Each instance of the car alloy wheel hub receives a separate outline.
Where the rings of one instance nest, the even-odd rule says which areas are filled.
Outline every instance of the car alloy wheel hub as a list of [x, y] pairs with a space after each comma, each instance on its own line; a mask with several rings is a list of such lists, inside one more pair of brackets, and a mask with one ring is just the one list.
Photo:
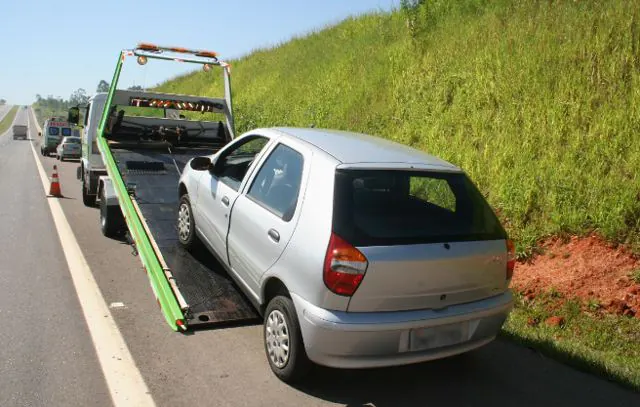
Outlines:
[[178, 217], [178, 228], [179, 236], [182, 241], [186, 241], [188, 239], [190, 231], [190, 215], [188, 206], [185, 203], [180, 206]]
[[278, 368], [282, 368], [287, 364], [290, 352], [289, 330], [284, 316], [282, 312], [278, 310], [274, 310], [268, 315], [266, 324], [265, 335], [266, 344], [269, 357], [274, 365]]

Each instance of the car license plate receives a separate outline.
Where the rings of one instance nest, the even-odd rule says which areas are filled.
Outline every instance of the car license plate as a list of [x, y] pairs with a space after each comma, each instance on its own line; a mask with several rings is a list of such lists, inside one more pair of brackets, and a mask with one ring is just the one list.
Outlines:
[[467, 341], [469, 338], [469, 321], [464, 321], [466, 322], [427, 328], [411, 330], [410, 337], [410, 351], [418, 351], [454, 345]]

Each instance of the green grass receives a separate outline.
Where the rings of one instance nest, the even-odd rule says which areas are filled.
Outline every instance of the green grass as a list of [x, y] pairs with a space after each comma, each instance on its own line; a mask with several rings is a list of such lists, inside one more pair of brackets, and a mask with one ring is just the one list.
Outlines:
[[[599, 304], [594, 301], [588, 301], [582, 304], [575, 300], [562, 301], [550, 295], [544, 295], [536, 298], [533, 302], [524, 304], [521, 296], [517, 298], [515, 307], [503, 328], [503, 336], [525, 345], [534, 347], [543, 353], [582, 370], [601, 375], [624, 385], [636, 391], [640, 391], [640, 319], [620, 316], [607, 315], [601, 312]], [[566, 319], [563, 327], [550, 327], [544, 321], [551, 316], [561, 316]]]
[[[597, 232], [612, 241], [628, 244], [640, 254], [640, 10], [625, 0], [595, 1], [431, 0], [410, 12], [373, 13], [356, 17], [268, 49], [257, 50], [232, 62], [235, 115], [239, 133], [261, 126], [311, 126], [365, 132], [413, 146], [453, 162], [467, 171], [491, 204], [517, 244], [520, 260], [538, 253], [537, 243], [542, 237]], [[640, 391], [640, 320], [603, 314], [596, 300], [583, 305], [562, 299], [557, 291], [528, 305], [519, 300], [502, 334], [587, 371], [599, 373]], [[221, 96], [222, 85], [219, 76], [198, 72], [163, 83], [159, 89], [169, 92]], [[528, 325], [529, 318], [543, 320], [554, 312], [567, 320], [562, 328]]]
[[[355, 18], [268, 49], [259, 50], [232, 62], [235, 111], [240, 132], [261, 126], [283, 125], [342, 129], [369, 133], [404, 143], [447, 159], [467, 170], [517, 241], [520, 258], [530, 255], [537, 240], [550, 235], [596, 231], [611, 240], [630, 244], [638, 252], [640, 248], [640, 11], [624, 0], [598, 1], [434, 0], [411, 17], [411, 25], [404, 12], [374, 13]], [[161, 90], [180, 93], [220, 95], [221, 83], [215, 75], [198, 72], [161, 84]]]
[[0, 120], [0, 134], [4, 134], [10, 127], [11, 126], [18, 111], [19, 106], [15, 106], [10, 109], [10, 110], [5, 116], [1, 122]]
[[630, 273], [630, 278], [635, 282], [639, 284], [640, 284], [640, 269], [636, 269]]

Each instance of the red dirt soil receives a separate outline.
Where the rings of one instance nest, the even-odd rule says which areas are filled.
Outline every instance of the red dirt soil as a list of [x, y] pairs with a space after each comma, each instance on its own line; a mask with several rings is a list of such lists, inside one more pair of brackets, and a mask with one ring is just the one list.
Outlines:
[[596, 300], [606, 311], [617, 314], [640, 317], [640, 284], [629, 277], [632, 272], [640, 269], [640, 258], [620, 246], [616, 247], [597, 236], [579, 237], [574, 236], [567, 243], [558, 238], [551, 239], [541, 244], [542, 254], [536, 256], [526, 263], [517, 263], [512, 282], [512, 286], [515, 290], [524, 294], [526, 299], [531, 300], [538, 294], [554, 289], [568, 298], [577, 297], [584, 300]]

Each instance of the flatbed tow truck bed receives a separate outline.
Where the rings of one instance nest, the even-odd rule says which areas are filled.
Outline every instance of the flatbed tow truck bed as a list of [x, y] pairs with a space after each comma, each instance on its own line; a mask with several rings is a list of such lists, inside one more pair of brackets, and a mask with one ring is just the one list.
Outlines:
[[[193, 327], [215, 324], [237, 324], [257, 321], [259, 313], [241, 292], [225, 269], [207, 249], [187, 251], [178, 244], [177, 221], [180, 173], [192, 157], [213, 154], [232, 140], [235, 132], [231, 92], [230, 65], [218, 59], [216, 52], [174, 47], [164, 47], [142, 42], [133, 49], [125, 49], [119, 53], [113, 78], [95, 131], [95, 141], [107, 174], [99, 177], [98, 192], [104, 233], [110, 235], [126, 223], [129, 241], [134, 247], [148, 276], [151, 287], [167, 323], [175, 331], [183, 332]], [[198, 95], [186, 95], [118, 88], [120, 74], [126, 59], [135, 59], [139, 65], [160, 60], [201, 65], [206, 73], [219, 66], [223, 74], [224, 99]], [[69, 121], [77, 124], [79, 120], [79, 106], [69, 109]], [[216, 119], [210, 119], [210, 115], [197, 117], [195, 113], [215, 115]], [[88, 138], [84, 147], [88, 152], [91, 142]]]
[[110, 149], [122, 178], [126, 185], [133, 189], [131, 197], [147, 232], [158, 257], [176, 294], [187, 319], [189, 326], [242, 323], [250, 322], [258, 319], [257, 312], [211, 253], [204, 248], [191, 252], [185, 250], [179, 245], [176, 226], [178, 202], [178, 186], [180, 175], [188, 160], [196, 156], [212, 154], [215, 150], [210, 145], [206, 148], [190, 147], [180, 147], [170, 150], [166, 148], [153, 148], [115, 147]]

